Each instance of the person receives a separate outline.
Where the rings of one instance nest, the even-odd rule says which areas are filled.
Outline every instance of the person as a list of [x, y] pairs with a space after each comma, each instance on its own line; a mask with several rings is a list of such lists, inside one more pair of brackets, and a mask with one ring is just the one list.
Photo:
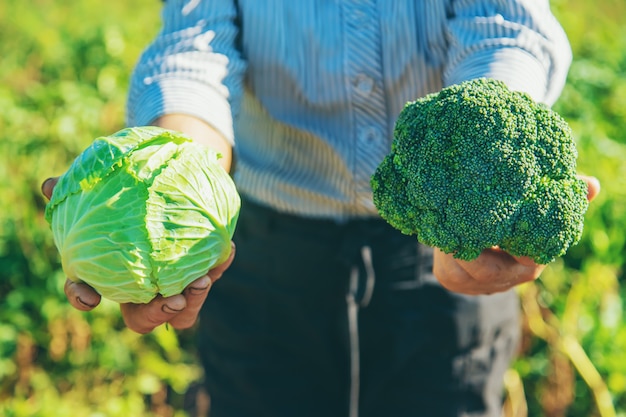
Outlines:
[[[190, 285], [183, 294], [140, 305], [120, 305], [127, 326], [143, 334], [166, 322], [179, 329], [198, 325], [198, 344], [214, 417], [401, 416], [500, 416], [504, 373], [515, 354], [519, 339], [519, 307], [514, 286], [537, 278], [545, 266], [511, 256], [493, 247], [472, 262], [462, 261], [396, 231], [380, 219], [372, 201], [369, 178], [390, 147], [395, 119], [405, 103], [455, 83], [479, 77], [497, 78], [547, 104], [555, 103], [564, 84], [572, 56], [567, 37], [549, 8], [548, 0], [396, 1], [355, 0], [247, 1], [167, 0], [163, 6], [163, 27], [134, 68], [128, 99], [128, 125], [152, 124], [183, 132], [223, 153], [222, 165], [233, 174], [243, 201], [234, 241], [236, 256]], [[90, 310], [99, 303], [99, 295], [85, 284], [66, 282], [67, 299], [79, 310]], [[596, 179], [588, 177], [590, 199], [600, 190]], [[49, 195], [56, 179], [43, 183], [44, 194]]]

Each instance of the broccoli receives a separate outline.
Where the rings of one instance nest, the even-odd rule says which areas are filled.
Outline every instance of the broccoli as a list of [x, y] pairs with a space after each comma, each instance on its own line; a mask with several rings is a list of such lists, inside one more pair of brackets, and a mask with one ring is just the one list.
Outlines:
[[382, 218], [404, 234], [415, 235], [422, 242], [464, 260], [474, 260], [484, 249], [496, 246], [512, 255], [530, 257], [537, 263], [546, 264], [565, 254], [569, 247], [580, 240], [583, 228], [583, 218], [588, 206], [586, 182], [576, 177], [577, 151], [568, 125], [562, 117], [545, 105], [534, 101], [525, 93], [510, 91], [503, 82], [481, 78], [450, 86], [405, 105], [396, 122], [391, 150], [377, 168], [371, 179], [374, 203]]

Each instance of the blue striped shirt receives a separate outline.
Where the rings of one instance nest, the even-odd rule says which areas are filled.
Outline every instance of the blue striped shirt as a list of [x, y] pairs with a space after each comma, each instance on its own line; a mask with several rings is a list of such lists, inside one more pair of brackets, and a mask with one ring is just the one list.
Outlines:
[[513, 89], [526, 91], [537, 100], [552, 104], [562, 89], [572, 57], [568, 40], [545, 0], [243, 0], [237, 1], [169, 0], [164, 4], [162, 30], [141, 56], [132, 77], [128, 102], [128, 125], [146, 125], [162, 114], [181, 113], [197, 116], [217, 129], [235, 146], [236, 163], [235, 179], [242, 195], [284, 212], [339, 220], [376, 215], [369, 183], [371, 175], [390, 147], [395, 119], [406, 102], [451, 84], [478, 77], [491, 77], [503, 80]]

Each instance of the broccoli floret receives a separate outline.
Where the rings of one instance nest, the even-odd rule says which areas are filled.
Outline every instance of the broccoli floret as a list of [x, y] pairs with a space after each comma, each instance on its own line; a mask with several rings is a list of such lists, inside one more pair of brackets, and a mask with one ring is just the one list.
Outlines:
[[381, 216], [404, 234], [415, 235], [422, 242], [465, 260], [475, 259], [484, 249], [497, 246], [515, 256], [526, 256], [541, 264], [546, 264], [561, 256], [582, 237], [583, 218], [588, 206], [586, 183], [576, 176], [577, 151], [568, 125], [561, 116], [543, 104], [534, 101], [525, 93], [511, 91], [500, 81], [482, 78], [454, 85], [407, 104], [397, 119], [391, 151], [380, 164], [371, 179], [374, 202]]

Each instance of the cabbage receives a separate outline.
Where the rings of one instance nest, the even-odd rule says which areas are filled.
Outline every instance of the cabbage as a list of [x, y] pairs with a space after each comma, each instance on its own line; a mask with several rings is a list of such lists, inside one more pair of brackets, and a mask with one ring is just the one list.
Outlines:
[[97, 138], [72, 164], [68, 170], [60, 177], [45, 211], [46, 220], [50, 223], [56, 246], [60, 254], [63, 271], [70, 280], [87, 283], [106, 298], [121, 303], [147, 303], [159, 293], [165, 297], [181, 293], [188, 284], [206, 273], [212, 267], [225, 261], [230, 255], [232, 238], [240, 209], [240, 198], [230, 176], [218, 163], [219, 154], [204, 145], [195, 144], [191, 139], [179, 133], [155, 127], [126, 128], [110, 136]]

